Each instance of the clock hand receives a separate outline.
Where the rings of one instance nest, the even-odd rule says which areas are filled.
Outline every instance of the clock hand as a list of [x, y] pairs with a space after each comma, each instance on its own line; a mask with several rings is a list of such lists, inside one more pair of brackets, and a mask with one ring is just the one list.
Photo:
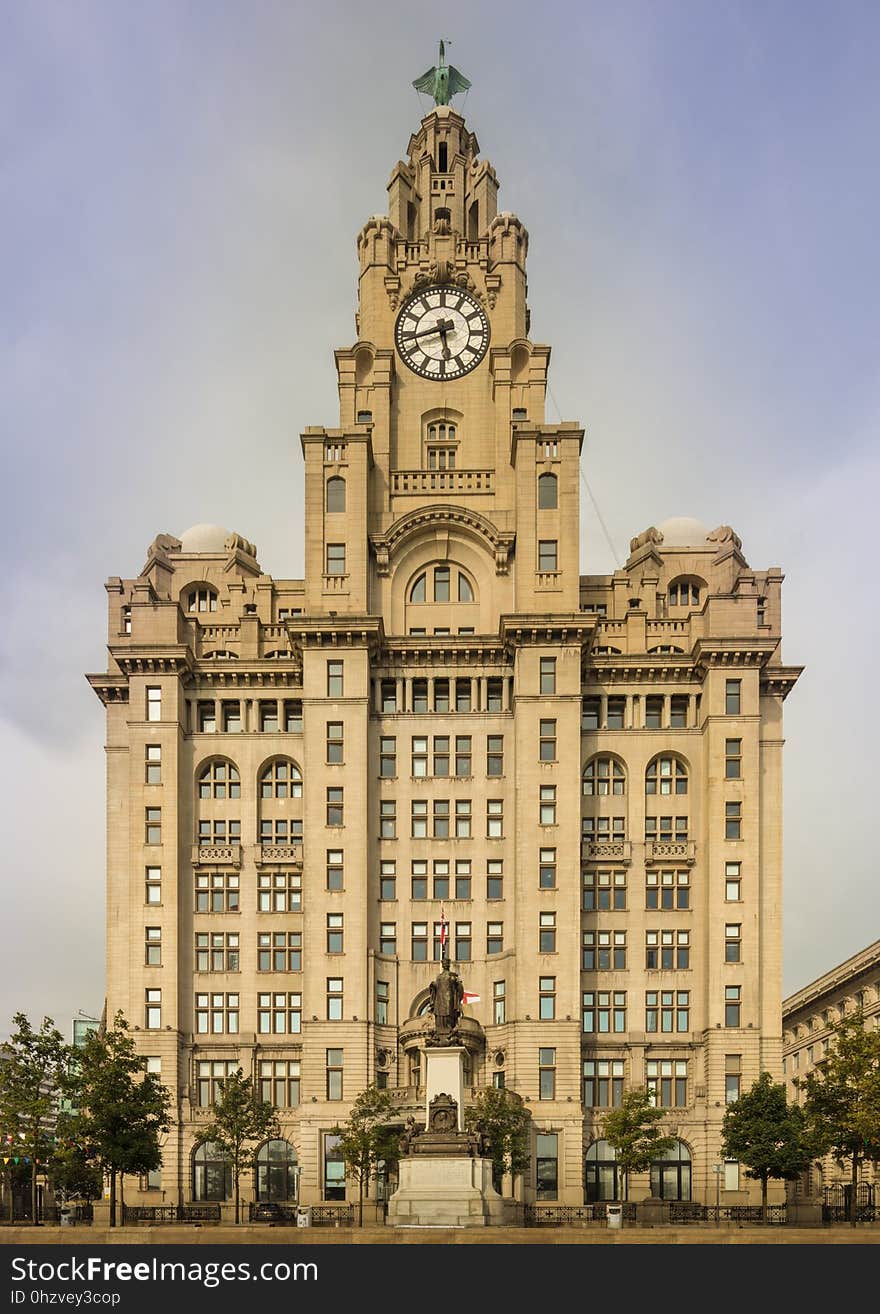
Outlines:
[[435, 332], [439, 332], [443, 334], [454, 326], [452, 321], [448, 321], [440, 319], [428, 328], [400, 334], [402, 338], [417, 338], [423, 336], [429, 335]]

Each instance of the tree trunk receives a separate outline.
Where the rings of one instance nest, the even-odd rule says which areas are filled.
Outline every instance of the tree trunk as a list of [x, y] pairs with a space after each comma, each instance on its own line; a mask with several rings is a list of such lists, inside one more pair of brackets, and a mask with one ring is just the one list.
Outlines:
[[36, 1226], [39, 1223], [37, 1205], [37, 1139], [35, 1136], [35, 1142], [31, 1149], [31, 1193], [32, 1225]]
[[766, 1224], [767, 1220], [767, 1206], [768, 1184], [768, 1179], [766, 1174], [761, 1176], [762, 1200], [762, 1223]]
[[235, 1191], [234, 1195], [235, 1201], [235, 1221], [236, 1227], [239, 1223], [240, 1215], [239, 1211], [240, 1203], [240, 1180], [238, 1172], [235, 1173]]
[[120, 1170], [119, 1179], [119, 1198], [120, 1226], [124, 1225], [125, 1221], [124, 1179], [124, 1172]]
[[109, 1225], [112, 1229], [116, 1227], [116, 1173], [115, 1169], [111, 1169], [110, 1176], [110, 1192], [109, 1215]]
[[849, 1212], [849, 1221], [852, 1227], [856, 1226], [857, 1214], [857, 1191], [859, 1171], [859, 1157], [858, 1152], [854, 1150], [852, 1156], [851, 1184], [850, 1197], [848, 1204]]
[[363, 1226], [363, 1209], [364, 1187], [364, 1176], [362, 1172], [359, 1176], [359, 1192], [358, 1225], [361, 1229]]

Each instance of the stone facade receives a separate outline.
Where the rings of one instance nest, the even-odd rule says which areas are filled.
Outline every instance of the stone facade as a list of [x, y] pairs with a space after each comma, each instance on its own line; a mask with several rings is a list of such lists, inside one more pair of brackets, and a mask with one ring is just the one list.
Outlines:
[[[451, 954], [469, 995], [459, 1030], [471, 1086], [507, 1084], [527, 1101], [536, 1127], [533, 1170], [515, 1188], [523, 1200], [584, 1201], [584, 1152], [600, 1137], [603, 1111], [626, 1084], [651, 1082], [682, 1143], [682, 1156], [653, 1185], [713, 1201], [727, 1075], [736, 1066], [745, 1086], [764, 1068], [781, 1073], [781, 704], [800, 672], [781, 661], [780, 570], [750, 568], [734, 530], [675, 519], [636, 536], [624, 567], [609, 576], [579, 574], [580, 426], [544, 418], [549, 347], [530, 341], [526, 273], [529, 234], [515, 214], [497, 211], [497, 179], [459, 113], [440, 105], [425, 117], [389, 180], [389, 216], [373, 216], [360, 231], [357, 342], [337, 351], [339, 425], [305, 429], [305, 579], [280, 581], [262, 572], [253, 543], [213, 525], [157, 537], [137, 578], [109, 580], [109, 669], [89, 678], [107, 710], [108, 1014], [122, 1009], [174, 1096], [176, 1115], [159, 1182], [137, 1195], [141, 1204], [223, 1194], [222, 1172], [199, 1147], [212, 1093], [228, 1066], [242, 1065], [278, 1103], [291, 1161], [259, 1188], [313, 1202], [345, 1197], [326, 1137], [368, 1082], [398, 1090], [404, 1114], [424, 1107], [425, 1007], [446, 923]], [[470, 295], [487, 318], [491, 337], [452, 379], [407, 368], [395, 345], [395, 327], [412, 294], [434, 290], [435, 324]], [[447, 329], [437, 329], [432, 360], [446, 361]]]

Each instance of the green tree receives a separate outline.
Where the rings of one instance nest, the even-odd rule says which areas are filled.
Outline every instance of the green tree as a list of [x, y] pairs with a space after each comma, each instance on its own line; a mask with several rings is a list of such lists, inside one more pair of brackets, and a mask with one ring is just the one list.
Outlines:
[[37, 1224], [37, 1167], [48, 1160], [59, 1090], [67, 1072], [69, 1049], [51, 1018], [45, 1017], [38, 1032], [34, 1031], [25, 1013], [16, 1013], [13, 1020], [16, 1029], [0, 1049], [6, 1061], [0, 1064], [0, 1135], [11, 1137], [20, 1154], [30, 1160], [32, 1223]]
[[235, 1223], [239, 1224], [240, 1202], [240, 1177], [250, 1161], [258, 1144], [266, 1139], [273, 1139], [281, 1136], [276, 1112], [272, 1104], [259, 1099], [251, 1078], [245, 1076], [240, 1068], [222, 1082], [220, 1096], [212, 1105], [212, 1121], [204, 1130], [204, 1139], [214, 1144], [229, 1160], [233, 1177], [235, 1208]]
[[788, 1104], [784, 1085], [773, 1082], [770, 1074], [764, 1071], [748, 1091], [726, 1109], [722, 1126], [722, 1151], [724, 1155], [745, 1165], [747, 1176], [761, 1182], [762, 1216], [766, 1222], [768, 1180], [772, 1179], [783, 1180], [797, 1180], [817, 1156], [819, 1149], [817, 1138], [812, 1132], [804, 1110], [796, 1104]]
[[675, 1145], [675, 1137], [664, 1134], [660, 1125], [665, 1112], [653, 1104], [651, 1095], [645, 1087], [636, 1087], [623, 1093], [619, 1106], [606, 1115], [603, 1124], [603, 1135], [616, 1154], [616, 1171], [618, 1183], [618, 1197], [623, 1200], [630, 1173], [646, 1171], [653, 1161]]
[[58, 1118], [55, 1131], [55, 1139], [48, 1166], [49, 1178], [56, 1196], [63, 1200], [78, 1198], [90, 1201], [100, 1197], [103, 1185], [102, 1174], [86, 1141], [79, 1113], [61, 1113]]
[[831, 1151], [840, 1164], [849, 1159], [851, 1167], [851, 1184], [848, 1203], [849, 1221], [855, 1224], [857, 1190], [862, 1163], [880, 1159], [880, 1030], [865, 1030], [863, 1014], [860, 1010], [842, 1018], [832, 1029], [833, 1039], [828, 1053], [798, 1085], [805, 1091], [804, 1109], [815, 1128], [823, 1152]]
[[110, 1227], [116, 1227], [116, 1196], [117, 1178], [122, 1185], [125, 1175], [146, 1173], [161, 1166], [160, 1136], [169, 1127], [170, 1094], [155, 1075], [146, 1071], [146, 1059], [138, 1055], [124, 1016], [117, 1011], [112, 1029], [97, 1031], [89, 1035], [84, 1045], [74, 1052], [68, 1087], [79, 1109], [78, 1125], [81, 1144], [90, 1146], [96, 1163], [110, 1179]]
[[390, 1093], [370, 1085], [357, 1096], [347, 1122], [334, 1128], [333, 1133], [340, 1137], [338, 1149], [358, 1184], [358, 1225], [363, 1226], [363, 1201], [371, 1179], [376, 1174], [379, 1164], [384, 1161], [386, 1165], [396, 1162], [400, 1129], [389, 1126], [389, 1122], [400, 1112]]
[[499, 1190], [505, 1174], [515, 1175], [524, 1172], [529, 1164], [531, 1114], [517, 1094], [504, 1088], [487, 1087], [480, 1090], [465, 1111], [465, 1125], [468, 1130], [480, 1133], [486, 1138], [489, 1157], [492, 1163], [493, 1184]]

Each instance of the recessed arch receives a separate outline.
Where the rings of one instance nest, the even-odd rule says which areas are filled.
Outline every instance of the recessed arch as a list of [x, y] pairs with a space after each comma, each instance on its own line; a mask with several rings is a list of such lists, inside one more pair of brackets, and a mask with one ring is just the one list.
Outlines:
[[689, 766], [685, 759], [676, 753], [664, 752], [653, 757], [647, 765], [645, 776], [645, 795], [670, 796], [688, 794]]
[[623, 796], [626, 792], [626, 768], [622, 759], [611, 753], [594, 754], [584, 765], [582, 776], [582, 793], [586, 796]]
[[284, 1138], [273, 1138], [260, 1145], [254, 1157], [254, 1195], [258, 1202], [285, 1202], [298, 1200], [299, 1161], [295, 1148]]
[[239, 769], [230, 758], [214, 756], [202, 762], [198, 767], [196, 775], [197, 795], [200, 800], [210, 800], [221, 801], [241, 799], [241, 779]]
[[705, 597], [707, 582], [700, 577], [693, 575], [683, 575], [677, 577], [670, 582], [667, 588], [667, 605], [672, 608], [684, 608], [697, 607]]

